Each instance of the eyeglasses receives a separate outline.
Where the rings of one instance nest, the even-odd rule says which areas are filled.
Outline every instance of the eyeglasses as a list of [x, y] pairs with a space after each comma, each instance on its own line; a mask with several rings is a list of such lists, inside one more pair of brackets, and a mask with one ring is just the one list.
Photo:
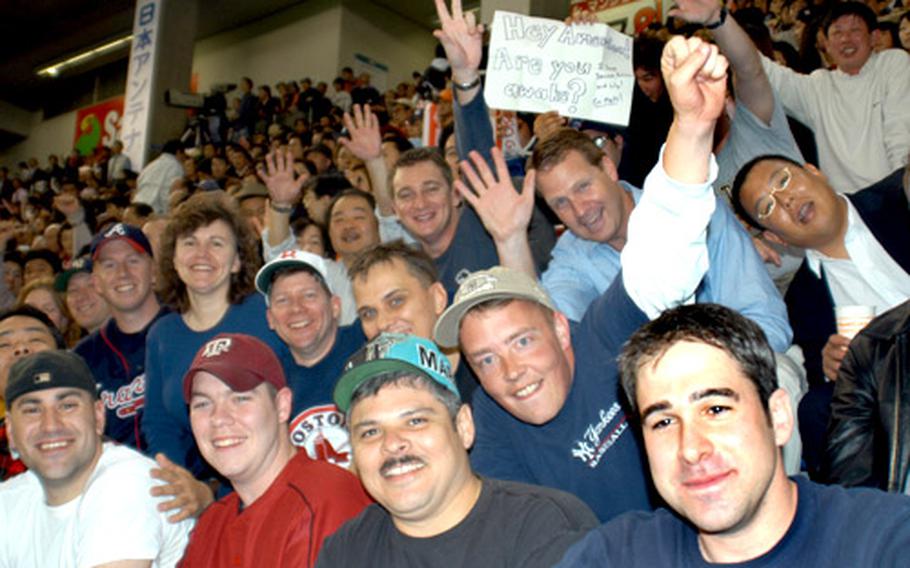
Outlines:
[[776, 179], [772, 181], [770, 193], [760, 199], [756, 205], [756, 216], [758, 220], [763, 220], [769, 217], [773, 212], [777, 204], [777, 200], [775, 196], [778, 192], [786, 190], [792, 178], [792, 175], [788, 167], [784, 167], [775, 177]]

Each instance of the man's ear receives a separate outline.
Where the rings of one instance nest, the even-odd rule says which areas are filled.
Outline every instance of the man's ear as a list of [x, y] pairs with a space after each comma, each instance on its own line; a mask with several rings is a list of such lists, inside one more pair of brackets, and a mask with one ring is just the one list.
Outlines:
[[434, 312], [437, 317], [441, 315], [445, 311], [448, 300], [447, 292], [441, 282], [436, 281], [430, 286], [429, 291], [433, 302]]
[[472, 410], [468, 404], [463, 404], [456, 415], [455, 420], [455, 427], [465, 449], [470, 449], [474, 442], [475, 438], [475, 426], [473, 420]]
[[783, 447], [790, 439], [792, 435], [794, 427], [794, 423], [793, 410], [789, 394], [783, 388], [779, 388], [771, 394], [768, 402], [768, 406], [771, 424], [774, 432], [776, 446]]
[[276, 406], [279, 423], [283, 423], [289, 421], [292, 409], [292, 403], [293, 397], [291, 389], [287, 387], [284, 387], [277, 392], [276, 397]]
[[619, 179], [617, 170], [616, 166], [610, 158], [605, 155], [604, 156], [601, 161], [601, 168], [615, 183]]

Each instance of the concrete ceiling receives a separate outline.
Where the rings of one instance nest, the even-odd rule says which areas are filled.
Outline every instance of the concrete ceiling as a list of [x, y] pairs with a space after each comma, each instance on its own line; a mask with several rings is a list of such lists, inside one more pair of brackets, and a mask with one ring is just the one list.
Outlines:
[[[35, 110], [41, 107], [44, 92], [60, 89], [64, 79], [82, 74], [94, 68], [125, 58], [127, 54], [126, 48], [63, 74], [57, 79], [38, 77], [35, 72], [39, 68], [127, 34], [131, 31], [135, 0], [3, 0], [0, 21], [0, 99], [28, 110]], [[301, 3], [305, 0], [197, 0], [199, 4], [199, 12], [197, 38], [202, 38], [246, 24]], [[429, 29], [435, 26], [436, 18], [434, 4], [431, 0], [343, 0], [354, 9], [359, 2], [379, 5]], [[479, 0], [466, 0], [465, 5], [470, 7], [479, 5]]]

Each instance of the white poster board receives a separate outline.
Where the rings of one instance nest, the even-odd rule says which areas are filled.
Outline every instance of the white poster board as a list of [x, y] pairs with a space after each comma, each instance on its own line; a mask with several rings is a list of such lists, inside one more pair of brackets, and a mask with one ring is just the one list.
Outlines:
[[632, 65], [632, 38], [616, 31], [604, 24], [578, 25], [567, 26], [558, 21], [498, 11], [494, 15], [484, 95], [489, 106], [500, 109], [539, 113], [554, 110], [565, 116], [628, 126], [634, 80]]

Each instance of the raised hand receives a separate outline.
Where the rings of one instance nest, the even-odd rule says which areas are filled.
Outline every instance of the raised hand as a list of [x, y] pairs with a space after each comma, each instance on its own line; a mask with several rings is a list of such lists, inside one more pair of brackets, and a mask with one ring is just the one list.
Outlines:
[[378, 118], [371, 112], [370, 105], [362, 106], [354, 104], [350, 113], [344, 113], [343, 120], [344, 125], [348, 132], [349, 138], [341, 138], [339, 142], [349, 149], [356, 157], [365, 162], [381, 157], [381, 146], [382, 142]]
[[724, 108], [728, 62], [724, 56], [720, 55], [716, 46], [707, 43], [697, 37], [685, 38], [681, 36], [675, 36], [666, 44], [661, 59], [661, 69], [678, 122], [684, 125], [713, 125]]
[[566, 119], [560, 116], [558, 112], [554, 110], [540, 114], [535, 118], [533, 128], [534, 135], [537, 137], [538, 141], [543, 141], [551, 137], [566, 125]]
[[521, 193], [515, 191], [503, 154], [499, 148], [493, 148], [491, 152], [496, 171], [495, 175], [478, 152], [472, 151], [469, 155], [470, 160], [461, 161], [461, 171], [470, 184], [470, 188], [460, 180], [455, 180], [455, 187], [475, 210], [489, 233], [498, 242], [504, 242], [518, 235], [526, 233], [532, 215], [534, 200], [534, 171], [530, 170], [524, 181]]
[[481, 63], [482, 53], [483, 25], [476, 23], [475, 17], [472, 12], [465, 14], [462, 10], [461, 0], [452, 0], [452, 8], [450, 13], [444, 0], [435, 0], [437, 12], [442, 29], [434, 30], [433, 34], [440, 42], [444, 48], [455, 79], [460, 82], [465, 82], [474, 78]]
[[276, 150], [269, 153], [265, 159], [265, 167], [261, 163], [257, 167], [257, 174], [267, 186], [271, 203], [282, 207], [287, 207], [295, 205], [299, 202], [302, 187], [309, 178], [308, 173], [303, 173], [295, 179], [294, 162], [293, 153], [289, 150], [285, 153]]

